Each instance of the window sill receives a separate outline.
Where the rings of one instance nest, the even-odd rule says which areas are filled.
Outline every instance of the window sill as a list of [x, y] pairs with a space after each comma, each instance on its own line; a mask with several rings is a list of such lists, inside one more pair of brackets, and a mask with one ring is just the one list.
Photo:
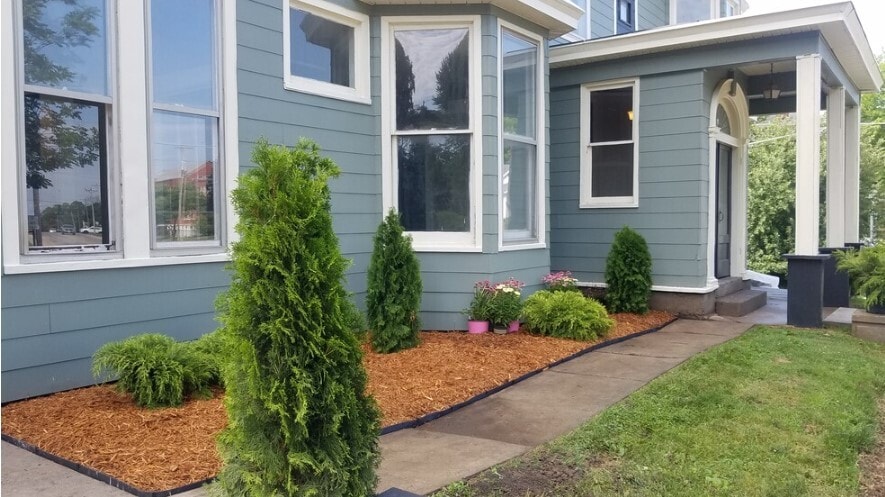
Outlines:
[[362, 104], [371, 105], [372, 101], [371, 97], [358, 89], [294, 76], [285, 77], [284, 86], [286, 90], [304, 93], [329, 98]]
[[547, 247], [546, 243], [542, 242], [527, 242], [523, 243], [516, 243], [501, 245], [499, 247], [499, 252], [520, 251], [525, 250], [529, 250], [546, 249]]
[[602, 209], [625, 208], [638, 208], [639, 206], [638, 200], [616, 201], [595, 201], [579, 202], [579, 209]]
[[464, 246], [454, 245], [449, 246], [445, 245], [417, 245], [413, 243], [413, 249], [415, 252], [440, 253], [479, 253], [483, 252], [481, 247], [469, 245]]
[[4, 265], [4, 274], [8, 275], [21, 274], [32, 274], [60, 272], [94, 270], [161, 266], [203, 263], [230, 262], [230, 257], [227, 252], [221, 253], [188, 256], [177, 256], [131, 259], [124, 258], [101, 260], [86, 260], [80, 261], [72, 260], [57, 262], [47, 262], [27, 264], [10, 264]]

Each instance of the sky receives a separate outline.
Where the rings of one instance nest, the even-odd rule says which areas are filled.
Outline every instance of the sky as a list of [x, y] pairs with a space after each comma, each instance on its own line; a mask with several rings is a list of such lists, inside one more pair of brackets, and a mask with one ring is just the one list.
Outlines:
[[[875, 55], [882, 53], [885, 48], [885, 0], [852, 0], [855, 6], [867, 37]], [[809, 6], [835, 2], [831, 0], [748, 0], [750, 8], [745, 13], [749, 15], [775, 11], [794, 9]]]

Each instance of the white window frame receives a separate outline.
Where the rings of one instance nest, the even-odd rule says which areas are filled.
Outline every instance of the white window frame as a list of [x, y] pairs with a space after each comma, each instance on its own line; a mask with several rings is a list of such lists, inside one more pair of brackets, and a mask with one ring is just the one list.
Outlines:
[[[369, 30], [369, 16], [348, 9], [324, 0], [283, 0], [283, 51], [284, 89], [365, 104], [371, 104], [369, 58], [370, 37]], [[291, 41], [290, 8], [296, 8], [325, 19], [354, 29], [353, 78], [353, 86], [349, 87], [291, 74]]]
[[[581, 86], [580, 101], [580, 131], [581, 137], [580, 144], [581, 150], [579, 187], [580, 191], [579, 202], [579, 208], [637, 208], [639, 204], [639, 155], [640, 85], [639, 78], [632, 78], [620, 80], [586, 84]], [[618, 89], [632, 87], [633, 100], [632, 140], [591, 143], [591, 92]], [[591, 196], [592, 188], [592, 146], [620, 145], [633, 143], [633, 184], [631, 196], [608, 197], [595, 197]]]
[[398, 173], [396, 139], [400, 136], [425, 136], [427, 131], [397, 131], [395, 120], [396, 111], [395, 84], [394, 31], [399, 30], [430, 29], [468, 29], [470, 61], [469, 66], [470, 109], [468, 127], [463, 130], [440, 130], [440, 134], [462, 134], [471, 136], [470, 173], [470, 210], [471, 230], [467, 232], [406, 232], [413, 238], [413, 250], [420, 252], [482, 252], [482, 172], [483, 166], [482, 141], [483, 137], [482, 122], [482, 76], [481, 69], [482, 51], [480, 41], [481, 25], [480, 16], [386, 16], [381, 18], [381, 68], [382, 104], [382, 203], [384, 213], [391, 208], [398, 209]]
[[156, 207], [155, 186], [153, 179], [153, 124], [155, 111], [192, 117], [206, 117], [215, 119], [217, 126], [216, 142], [218, 146], [217, 164], [213, 164], [216, 188], [223, 191], [226, 173], [223, 166], [226, 162], [224, 142], [225, 131], [222, 116], [222, 93], [223, 81], [221, 68], [223, 63], [221, 53], [223, 49], [221, 35], [222, 28], [221, 5], [222, 1], [215, 1], [215, 20], [213, 39], [216, 48], [213, 63], [215, 70], [215, 110], [189, 107], [175, 104], [156, 103], [153, 98], [153, 65], [151, 37], [152, 35], [151, 0], [145, 0], [145, 32], [147, 43], [145, 52], [149, 109], [147, 130], [149, 147], [148, 173], [151, 177], [149, 182], [150, 194], [150, 234], [152, 247], [156, 252], [189, 254], [187, 253], [224, 250], [224, 237], [223, 228], [226, 224], [224, 203], [227, 196], [214, 195], [215, 239], [202, 241], [182, 241], [160, 242], [156, 240], [155, 211]]
[[[110, 190], [108, 198], [109, 227], [114, 234], [115, 250], [111, 252], [29, 254], [21, 227], [27, 226], [23, 175], [25, 166], [23, 109], [24, 81], [20, 18], [22, 5], [20, 1], [0, 2], [0, 90], [5, 111], [0, 114], [0, 161], [18, 166], [0, 168], [3, 185], [17, 185], [0, 198], [2, 224], [3, 274], [21, 274], [171, 265], [229, 261], [225, 245], [236, 238], [234, 229], [236, 218], [230, 202], [220, 203], [224, 222], [220, 228], [221, 246], [180, 253], [172, 251], [152, 252], [149, 171], [149, 148], [148, 127], [151, 104], [147, 90], [147, 4], [145, 0], [132, 8], [120, 9], [110, 2], [108, 31], [110, 87], [113, 98], [108, 110], [109, 117], [107, 155]], [[225, 199], [235, 186], [239, 168], [238, 157], [236, 65], [236, 15], [234, 2], [219, 1], [217, 6], [221, 14], [220, 77], [221, 121], [218, 126], [225, 131], [219, 142], [219, 156], [226, 158], [218, 170], [224, 176], [219, 185]]]
[[[625, 35], [639, 31], [638, 23], [639, 15], [638, 17], [639, 6], [640, 0], [634, 0], [633, 5], [633, 19], [632, 24], [633, 30], [629, 33], [623, 33], [620, 35]], [[613, 0], [613, 34], [618, 36], [618, 29], [619, 17], [620, 13], [618, 8], [619, 0]]]
[[[546, 89], [544, 55], [545, 45], [542, 37], [508, 22], [499, 20], [498, 33], [498, 96], [498, 137], [498, 215], [499, 251], [536, 249], [546, 247], [546, 162], [545, 158], [546, 118], [545, 113]], [[535, 43], [538, 49], [535, 104], [536, 128], [535, 139], [531, 140], [519, 135], [505, 135], [504, 128], [503, 89], [503, 36], [505, 31]], [[528, 232], [522, 239], [506, 240], [504, 229], [503, 162], [504, 156], [504, 139], [530, 144], [536, 147], [535, 205], [533, 211], [537, 233], [533, 238]]]

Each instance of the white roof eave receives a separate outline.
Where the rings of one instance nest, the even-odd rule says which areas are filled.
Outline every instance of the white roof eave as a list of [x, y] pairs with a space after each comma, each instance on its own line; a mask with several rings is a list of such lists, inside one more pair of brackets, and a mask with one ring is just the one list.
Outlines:
[[823, 36], [856, 87], [865, 92], [878, 91], [882, 84], [882, 78], [877, 63], [853, 6], [849, 1], [785, 11], [748, 16], [739, 16], [667, 27], [550, 48], [550, 68], [571, 66], [616, 58], [649, 54], [801, 32], [819, 31]]

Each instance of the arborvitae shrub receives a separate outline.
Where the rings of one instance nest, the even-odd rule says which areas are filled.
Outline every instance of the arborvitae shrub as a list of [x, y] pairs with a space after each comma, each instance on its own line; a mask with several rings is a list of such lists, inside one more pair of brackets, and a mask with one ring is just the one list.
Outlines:
[[388, 353], [416, 346], [419, 342], [420, 321], [419, 316], [422, 288], [419, 262], [412, 249], [410, 237], [404, 235], [398, 215], [392, 208], [379, 227], [374, 238], [374, 248], [368, 271], [368, 286], [366, 300], [368, 323], [372, 336], [373, 349], [382, 353]]
[[213, 375], [213, 364], [209, 357], [193, 349], [190, 343], [180, 343], [168, 336], [155, 333], [148, 333], [134, 336], [121, 341], [107, 343], [96, 352], [93, 358], [93, 372], [96, 378], [108, 373], [118, 376], [117, 389], [132, 395], [137, 405], [150, 408], [180, 405], [189, 394], [208, 395], [209, 386], [217, 382], [217, 376]]
[[237, 229], [241, 237], [231, 248], [232, 286], [219, 301], [224, 338], [229, 351], [224, 373], [229, 424], [219, 437], [219, 449], [224, 465], [219, 475], [220, 492], [233, 496], [365, 496], [374, 494], [379, 411], [365, 391], [367, 379], [357, 338], [347, 327], [345, 312], [347, 295], [342, 282], [348, 262], [341, 254], [332, 223], [328, 179], [338, 175], [338, 167], [329, 159], [320, 157], [317, 145], [303, 139], [294, 149], [268, 145], [264, 140], [256, 145], [251, 159], [258, 166], [241, 176], [231, 198], [239, 218]]
[[626, 226], [616, 233], [606, 264], [605, 277], [607, 286], [606, 301], [609, 311], [613, 313], [623, 312], [644, 313], [648, 312], [648, 304], [652, 283], [651, 275], [652, 261], [648, 247], [644, 238], [637, 232]]
[[548, 336], [586, 341], [593, 340], [605, 335], [615, 322], [609, 318], [605, 309], [599, 302], [583, 296], [580, 292], [566, 291], [540, 290], [529, 296], [523, 307], [523, 321], [530, 333]]

